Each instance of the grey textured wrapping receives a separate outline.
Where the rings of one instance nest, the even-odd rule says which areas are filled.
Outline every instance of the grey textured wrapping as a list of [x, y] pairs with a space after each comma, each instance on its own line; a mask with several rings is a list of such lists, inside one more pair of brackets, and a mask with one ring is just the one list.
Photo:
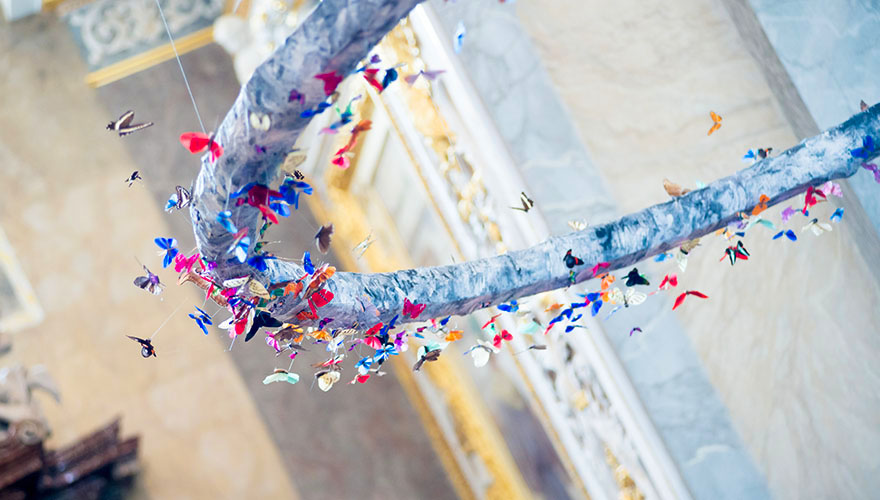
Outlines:
[[[845, 122], [782, 153], [686, 195], [599, 226], [544, 241], [531, 248], [481, 260], [454, 265], [370, 274], [338, 272], [326, 285], [336, 298], [320, 310], [320, 316], [335, 318], [334, 325], [373, 325], [377, 319], [364, 304], [367, 296], [380, 313], [379, 321], [387, 321], [402, 310], [404, 297], [427, 306], [420, 319], [467, 314], [484, 307], [570, 285], [569, 272], [562, 259], [568, 249], [586, 262], [574, 270], [579, 273], [600, 262], [609, 262], [609, 270], [623, 268], [729, 224], [742, 211], [751, 211], [763, 193], [771, 197], [770, 206], [829, 180], [854, 175], [863, 162], [849, 153], [861, 145], [865, 135], [880, 137], [880, 104]], [[231, 236], [215, 221], [217, 212], [226, 206], [226, 194], [249, 182], [269, 183], [277, 176], [278, 165], [308, 121], [299, 118], [300, 104], [288, 102], [288, 94], [293, 87], [305, 94], [308, 108], [323, 100], [322, 84], [313, 75], [335, 69], [347, 75], [368, 50], [419, 1], [394, 2], [326, 0], [267, 62], [260, 66], [242, 91], [219, 130], [218, 139], [227, 151], [215, 166], [205, 160], [195, 188], [192, 214], [196, 236], [203, 256], [221, 263], [215, 271], [221, 279], [255, 272], [250, 266], [225, 263]], [[277, 283], [302, 277], [302, 268], [292, 263], [270, 260], [268, 273], [258, 276], [266, 282]], [[295, 314], [309, 307], [304, 301], [287, 297], [270, 305], [273, 316], [283, 321], [294, 321]], [[246, 205], [236, 210], [234, 218], [239, 227], [250, 227], [252, 239], [259, 221], [259, 211]], [[251, 110], [271, 114], [272, 128], [265, 133], [249, 128], [247, 116]], [[254, 143], [266, 147], [266, 154], [254, 152]], [[588, 272], [580, 274], [579, 281], [590, 277]]]
[[[206, 154], [193, 190], [191, 214], [196, 240], [203, 256], [220, 264], [215, 271], [220, 279], [250, 274], [255, 271], [245, 264], [229, 263], [227, 251], [234, 238], [216, 220], [218, 212], [229, 209], [237, 226], [250, 228], [250, 238], [253, 243], [261, 212], [250, 206], [234, 207], [228, 196], [250, 182], [268, 185], [277, 177], [279, 168], [297, 138], [311, 120], [300, 116], [303, 110], [312, 108], [326, 99], [323, 82], [314, 75], [335, 71], [342, 76], [351, 73], [372, 48], [388, 32], [422, 0], [323, 0], [276, 52], [257, 68], [251, 78], [242, 88], [232, 107], [216, 132], [215, 139], [226, 151], [214, 164]], [[264, 131], [251, 127], [249, 117], [251, 113], [267, 114], [270, 119], [270, 129]], [[304, 102], [288, 101], [292, 89], [304, 95]]]

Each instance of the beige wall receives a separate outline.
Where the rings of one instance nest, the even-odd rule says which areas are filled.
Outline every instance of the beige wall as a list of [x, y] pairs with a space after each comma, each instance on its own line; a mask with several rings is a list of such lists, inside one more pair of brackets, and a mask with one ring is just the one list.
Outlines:
[[[140, 457], [143, 471], [139, 477], [135, 498], [296, 498], [280, 459], [224, 345], [214, 337], [205, 338], [186, 314], [203, 301], [193, 288], [177, 288], [173, 270], [160, 273], [170, 283], [163, 302], [130, 284], [140, 270], [135, 255], [157, 272], [162, 270], [151, 238], [170, 235], [164, 216], [142, 184], [129, 188], [122, 181], [136, 168], [122, 147], [121, 140], [139, 140], [137, 135], [121, 139], [103, 129], [109, 119], [82, 78], [85, 72], [80, 58], [63, 29], [39, 29], [47, 18], [29, 18], [11, 27], [0, 20], [0, 163], [0, 221], [46, 314], [44, 323], [16, 334], [13, 352], [1, 362], [43, 363], [61, 386], [62, 404], [43, 398], [45, 412], [54, 432], [49, 446], [62, 446], [122, 415], [123, 435], [141, 435]], [[137, 345], [124, 334], [147, 337], [182, 303], [181, 309], [155, 338], [158, 359], [142, 359]]]
[[[755, 227], [744, 241], [753, 258], [734, 267], [718, 261], [727, 242], [711, 237], [695, 252], [681, 282], [685, 288], [706, 291], [711, 301], [683, 306], [679, 316], [716, 389], [775, 496], [782, 498], [827, 497], [864, 497], [880, 485], [873, 472], [880, 462], [875, 451], [880, 443], [880, 399], [877, 362], [880, 357], [880, 309], [876, 308], [880, 290], [854, 246], [855, 231], [835, 224], [835, 232], [818, 237], [798, 231], [806, 219], [798, 215], [788, 226], [799, 232], [799, 242], [772, 241], [770, 229]], [[779, 152], [796, 142], [756, 64], [747, 53], [722, 5], [716, 0], [661, 2], [619, 0], [612, 2], [566, 0], [554, 2], [521, 1], [515, 5], [519, 19], [530, 34], [594, 162], [603, 175], [622, 212], [630, 212], [668, 199], [661, 185], [664, 176], [687, 186], [716, 179], [744, 167], [739, 158], [750, 148], [772, 146]], [[709, 109], [723, 115], [723, 128], [708, 138]], [[814, 214], [827, 218], [834, 206], [816, 207]], [[765, 217], [779, 224], [779, 209], [771, 209]]]

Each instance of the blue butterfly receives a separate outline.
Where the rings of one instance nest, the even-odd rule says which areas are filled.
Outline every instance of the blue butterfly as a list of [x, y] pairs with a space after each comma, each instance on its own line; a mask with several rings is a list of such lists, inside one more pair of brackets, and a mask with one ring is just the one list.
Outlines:
[[781, 231], [774, 236], [773, 237], [774, 240], [781, 238], [784, 234], [788, 239], [792, 241], [796, 241], [797, 237], [795, 233], [790, 229], [789, 230], [785, 230]]
[[256, 269], [261, 272], [266, 272], [268, 268], [267, 261], [277, 258], [274, 255], [267, 253], [255, 255], [246, 261], [252, 267]]
[[227, 253], [233, 253], [234, 257], [241, 263], [244, 263], [247, 258], [247, 255], [250, 244], [250, 240], [249, 236], [245, 236], [238, 241], [234, 241], [227, 251]]
[[310, 254], [307, 250], [303, 257], [303, 265], [304, 269], [308, 274], [312, 274], [315, 272], [315, 268], [311, 261]]
[[662, 252], [664, 253], [659, 254], [654, 257], [654, 261], [657, 262], [662, 262], [666, 260], [667, 258], [671, 258], [673, 256], [672, 254], [667, 252]]
[[565, 333], [569, 333], [575, 329], [578, 328], [587, 328], [583, 326], [576, 324], [571, 324], [565, 327]]
[[282, 217], [286, 217], [290, 216], [290, 211], [289, 206], [286, 202], [280, 201], [272, 201], [269, 205], [270, 209], [271, 209], [278, 215]]
[[398, 78], [398, 73], [395, 68], [389, 68], [385, 73], [383, 78], [382, 85], [383, 89], [389, 87], [387, 86]]
[[206, 325], [212, 325], [211, 317], [204, 311], [196, 306], [196, 310], [198, 311], [198, 315], [191, 314], [190, 312], [189, 317], [195, 320], [196, 324], [201, 328], [205, 335], [208, 335], [208, 331]]
[[361, 375], [366, 375], [369, 371], [373, 363], [373, 358], [368, 356], [361, 359], [355, 364], [356, 368]]
[[237, 228], [231, 220], [232, 215], [231, 211], [222, 211], [218, 213], [217, 222], [221, 224], [228, 232], [233, 233], [239, 232]]
[[830, 219], [833, 222], [838, 222], [841, 220], [844, 213], [844, 208], [839, 206], [831, 216]]
[[463, 43], [464, 38], [466, 34], [466, 28], [461, 20], [457, 25], [455, 34], [453, 40], [453, 46], [455, 53], [460, 53], [462, 49]]
[[300, 116], [303, 118], [309, 118], [317, 115], [321, 113], [332, 105], [332, 103], [325, 101], [318, 104], [315, 108], [309, 109], [302, 111]]
[[161, 256], [164, 252], [163, 267], [164, 269], [173, 262], [173, 259], [179, 252], [177, 248], [177, 241], [173, 238], [163, 238], [159, 237], [154, 239], [154, 242], [162, 249], [159, 253]]
[[373, 357], [373, 361], [382, 364], [391, 355], [395, 355], [399, 354], [393, 344], [390, 343], [383, 345], [383, 347], [376, 351], [376, 353]]
[[867, 160], [874, 156], [876, 149], [872, 136], [868, 135], [863, 140], [863, 145], [861, 148], [857, 148], [851, 151], [851, 155], [856, 158], [861, 158]]
[[518, 301], [514, 299], [508, 304], [499, 304], [496, 308], [502, 311], [514, 313], [519, 310], [519, 306]]
[[177, 206], [178, 202], [178, 198], [176, 193], [173, 193], [169, 198], [166, 203], [164, 210], [167, 212], [171, 212]]
[[603, 304], [602, 300], [597, 300], [592, 302], [591, 313], [592, 316], [596, 316], [598, 313]]
[[303, 193], [310, 196], [313, 192], [313, 188], [308, 183], [289, 178], [284, 181], [284, 183], [280, 186], [279, 191], [282, 195], [284, 200], [290, 205], [293, 205], [295, 209], [298, 209], [299, 194]]

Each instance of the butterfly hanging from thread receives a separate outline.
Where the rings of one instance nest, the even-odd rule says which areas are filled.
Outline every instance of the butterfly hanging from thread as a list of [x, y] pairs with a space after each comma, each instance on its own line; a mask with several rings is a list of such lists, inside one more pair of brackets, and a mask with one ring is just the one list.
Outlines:
[[134, 111], [130, 110], [119, 117], [119, 119], [115, 121], [111, 121], [106, 128], [115, 131], [121, 138], [135, 132], [149, 127], [153, 125], [153, 122], [147, 122], [136, 124], [131, 124], [134, 117]]
[[672, 197], [679, 197], [688, 193], [692, 190], [688, 188], [684, 188], [678, 184], [672, 182], [665, 178], [663, 180], [663, 186], [666, 192]]
[[434, 81], [437, 77], [445, 72], [445, 70], [438, 70], [430, 71], [420, 70], [419, 72], [408, 76], [404, 77], [404, 79], [408, 85], [413, 85], [420, 77], [424, 77], [427, 81]]
[[730, 263], [732, 267], [738, 260], [748, 260], [750, 256], [749, 252], [747, 251], [742, 242], [743, 241], [738, 241], [736, 246], [728, 246], [725, 250], [724, 254], [719, 261], [723, 261], [725, 257], [729, 258]]
[[315, 236], [316, 245], [319, 251], [323, 254], [325, 254], [329, 252], [331, 241], [331, 237], [334, 231], [332, 222], [321, 227]]
[[141, 354], [143, 358], [157, 357], [155, 349], [152, 343], [151, 339], [144, 339], [128, 335], [125, 335], [129, 338], [137, 342], [141, 345]]
[[692, 290], [688, 290], [677, 297], [672, 308], [674, 310], [684, 303], [684, 301], [687, 296], [693, 296], [704, 299], [708, 299], [709, 297], [701, 292]]
[[519, 210], [527, 213], [533, 208], [534, 204], [533, 200], [527, 196], [525, 192], [521, 192], [520, 198], [520, 202], [523, 207], [509, 207], [515, 210]]
[[171, 195], [166, 203], [165, 210], [166, 212], [170, 212], [174, 209], [180, 210], [188, 206], [192, 199], [190, 191], [178, 185], [175, 189], [175, 193]]
[[707, 133], [707, 137], [711, 135], [721, 127], [722, 117], [717, 114], [713, 111], [710, 111], [710, 117], [713, 122], [713, 124]]
[[223, 147], [214, 140], [214, 136], [198, 132], [187, 132], [180, 135], [180, 143], [189, 150], [193, 154], [200, 154], [210, 149], [210, 156], [211, 162], [216, 162], [217, 159], [223, 155]]
[[135, 182], [139, 180], [143, 180], [143, 178], [139, 175], [139, 171], [135, 170], [130, 175], [124, 182], [128, 182], [128, 187], [131, 187]]
[[147, 267], [142, 265], [142, 266], [147, 276], [139, 276], [134, 279], [134, 285], [155, 295], [161, 294], [165, 287], [165, 285], [161, 283], [158, 276], [150, 271]]

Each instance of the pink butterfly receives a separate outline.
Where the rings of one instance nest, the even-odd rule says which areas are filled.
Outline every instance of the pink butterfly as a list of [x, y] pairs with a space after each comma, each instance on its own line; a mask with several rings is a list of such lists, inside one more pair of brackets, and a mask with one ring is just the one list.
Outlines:
[[604, 269], [606, 269], [610, 266], [608, 262], [600, 262], [595, 265], [591, 270], [593, 277], [596, 277], [599, 272]]
[[503, 341], [511, 341], [514, 337], [506, 330], [502, 329], [501, 334], [496, 334], [493, 340], [493, 346], [499, 349]]
[[412, 319], [416, 319], [424, 310], [426, 308], [426, 304], [414, 304], [407, 299], [409, 298], [404, 298], [403, 315], [408, 316]]
[[184, 257], [183, 254], [178, 253], [174, 259], [174, 266], [176, 272], [180, 272], [184, 270], [191, 272], [194, 265], [198, 262], [200, 257], [199, 253], [196, 253], [189, 257]]
[[842, 191], [839, 184], [833, 182], [828, 180], [819, 190], [826, 195], [833, 195], [837, 197], [842, 197]]

